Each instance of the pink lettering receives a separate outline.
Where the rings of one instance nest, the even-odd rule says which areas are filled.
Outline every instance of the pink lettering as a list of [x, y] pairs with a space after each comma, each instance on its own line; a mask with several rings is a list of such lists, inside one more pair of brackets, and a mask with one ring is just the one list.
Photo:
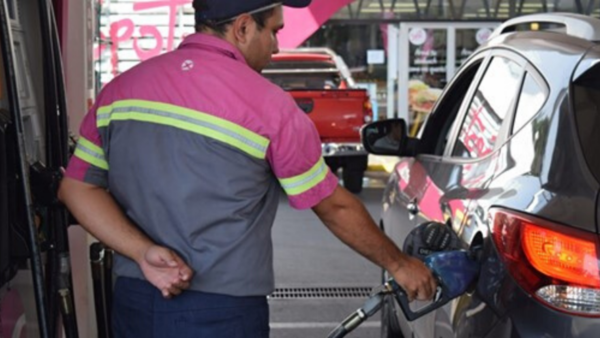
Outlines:
[[[117, 21], [111, 24], [109, 28], [109, 38], [111, 43], [110, 50], [110, 57], [112, 69], [111, 73], [115, 76], [119, 74], [118, 67], [118, 53], [120, 44], [131, 39], [136, 29], [138, 29], [141, 37], [148, 37], [153, 38], [156, 42], [155, 46], [150, 49], [142, 48], [139, 44], [139, 38], [133, 38], [133, 48], [138, 58], [142, 61], [158, 55], [162, 52], [165, 46], [165, 40], [158, 29], [157, 25], [135, 25], [132, 19], [128, 18]], [[174, 49], [175, 39], [175, 27], [177, 23], [177, 14], [180, 7], [190, 4], [192, 0], [161, 0], [157, 1], [136, 1], [133, 6], [134, 12], [138, 12], [163, 7], [168, 7], [169, 11], [168, 16], [168, 35], [166, 38], [166, 50], [170, 51]], [[94, 51], [95, 58], [98, 59], [106, 47], [102, 45]], [[106, 34], [101, 33], [101, 39], [105, 40]]]
[[[118, 75], [118, 48], [120, 42], [124, 42], [130, 39], [133, 34], [134, 28], [134, 22], [130, 19], [124, 19], [111, 24], [109, 34], [111, 42], [111, 58], [112, 72], [114, 76]], [[124, 33], [120, 34], [123, 28], [125, 28]]]
[[167, 41], [167, 50], [170, 51], [173, 49], [174, 41], [174, 36], [176, 21], [176, 16], [178, 8], [191, 2], [191, 0], [165, 0], [161, 1], [139, 2], [134, 4], [134, 11], [140, 11], [160, 7], [169, 6], [169, 25], [168, 23], [169, 31]]
[[143, 61], [152, 57], [159, 55], [162, 50], [163, 43], [163, 39], [157, 27], [153, 26], [143, 26], [139, 29], [142, 36], [146, 36], [151, 35], [156, 39], [156, 46], [152, 49], [146, 51], [138, 46], [138, 40], [136, 37], [134, 40], [134, 49], [141, 61]]

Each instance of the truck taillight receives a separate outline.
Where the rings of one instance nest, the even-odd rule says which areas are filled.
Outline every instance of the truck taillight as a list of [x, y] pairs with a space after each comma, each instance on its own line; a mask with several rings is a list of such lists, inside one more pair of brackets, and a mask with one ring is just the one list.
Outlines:
[[502, 209], [494, 209], [490, 211], [490, 216], [493, 221], [493, 237], [495, 245], [510, 273], [525, 291], [546, 305], [558, 310], [576, 315], [600, 317], [600, 276], [598, 255], [600, 246], [598, 235], [577, 230], [530, 216]]
[[367, 97], [364, 102], [363, 105], [364, 117], [364, 121], [365, 123], [369, 123], [373, 120], [373, 116], [372, 105], [370, 101], [369, 97]]

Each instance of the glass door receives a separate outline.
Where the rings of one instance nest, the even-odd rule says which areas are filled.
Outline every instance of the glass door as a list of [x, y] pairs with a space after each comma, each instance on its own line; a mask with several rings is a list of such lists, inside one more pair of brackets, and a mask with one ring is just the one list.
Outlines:
[[415, 136], [418, 132], [420, 126], [430, 112], [445, 86], [452, 78], [457, 70], [462, 64], [480, 45], [486, 41], [498, 23], [469, 23], [447, 22], [411, 22], [400, 24], [397, 35], [398, 47], [396, 76], [397, 82], [397, 93], [390, 93], [396, 98], [395, 107], [389, 110], [388, 117], [397, 116], [407, 121], [410, 135]]

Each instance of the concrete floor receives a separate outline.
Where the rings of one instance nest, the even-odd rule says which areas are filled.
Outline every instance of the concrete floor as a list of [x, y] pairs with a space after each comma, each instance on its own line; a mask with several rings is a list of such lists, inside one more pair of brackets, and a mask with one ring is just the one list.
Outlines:
[[[282, 197], [273, 231], [275, 258], [276, 289], [289, 288], [294, 289], [328, 287], [351, 288], [360, 287], [369, 289], [379, 285], [381, 278], [381, 269], [366, 260], [336, 239], [322, 224], [312, 211], [297, 211], [288, 206], [286, 197]], [[361, 306], [367, 297], [345, 297], [270, 299], [271, 338], [324, 337], [341, 321]], [[381, 208], [382, 187], [386, 178], [374, 173], [371, 179], [365, 179], [365, 189], [358, 196], [365, 204], [374, 219], [378, 221]], [[379, 338], [380, 323], [380, 315], [376, 314], [346, 337]]]

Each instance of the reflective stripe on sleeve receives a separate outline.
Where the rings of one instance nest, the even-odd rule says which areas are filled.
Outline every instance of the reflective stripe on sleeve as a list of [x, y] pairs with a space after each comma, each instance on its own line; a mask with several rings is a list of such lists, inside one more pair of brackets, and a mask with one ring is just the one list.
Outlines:
[[326, 165], [322, 157], [321, 157], [317, 163], [308, 171], [300, 175], [292, 177], [278, 180], [286, 192], [288, 196], [298, 195], [307, 191], [316, 186], [326, 178], [328, 170]]
[[252, 156], [261, 159], [265, 158], [269, 143], [268, 139], [232, 122], [204, 113], [190, 109], [164, 103], [141, 100], [124, 100], [115, 102], [109, 106], [100, 107], [97, 112], [97, 128], [108, 127], [112, 121], [139, 121], [169, 126], [198, 134], [218, 140], [243, 151]]
[[108, 162], [106, 161], [104, 152], [102, 148], [96, 145], [90, 141], [82, 137], [80, 137], [78, 141], [77, 146], [73, 155], [88, 163], [105, 170], [108, 170], [109, 168]]

